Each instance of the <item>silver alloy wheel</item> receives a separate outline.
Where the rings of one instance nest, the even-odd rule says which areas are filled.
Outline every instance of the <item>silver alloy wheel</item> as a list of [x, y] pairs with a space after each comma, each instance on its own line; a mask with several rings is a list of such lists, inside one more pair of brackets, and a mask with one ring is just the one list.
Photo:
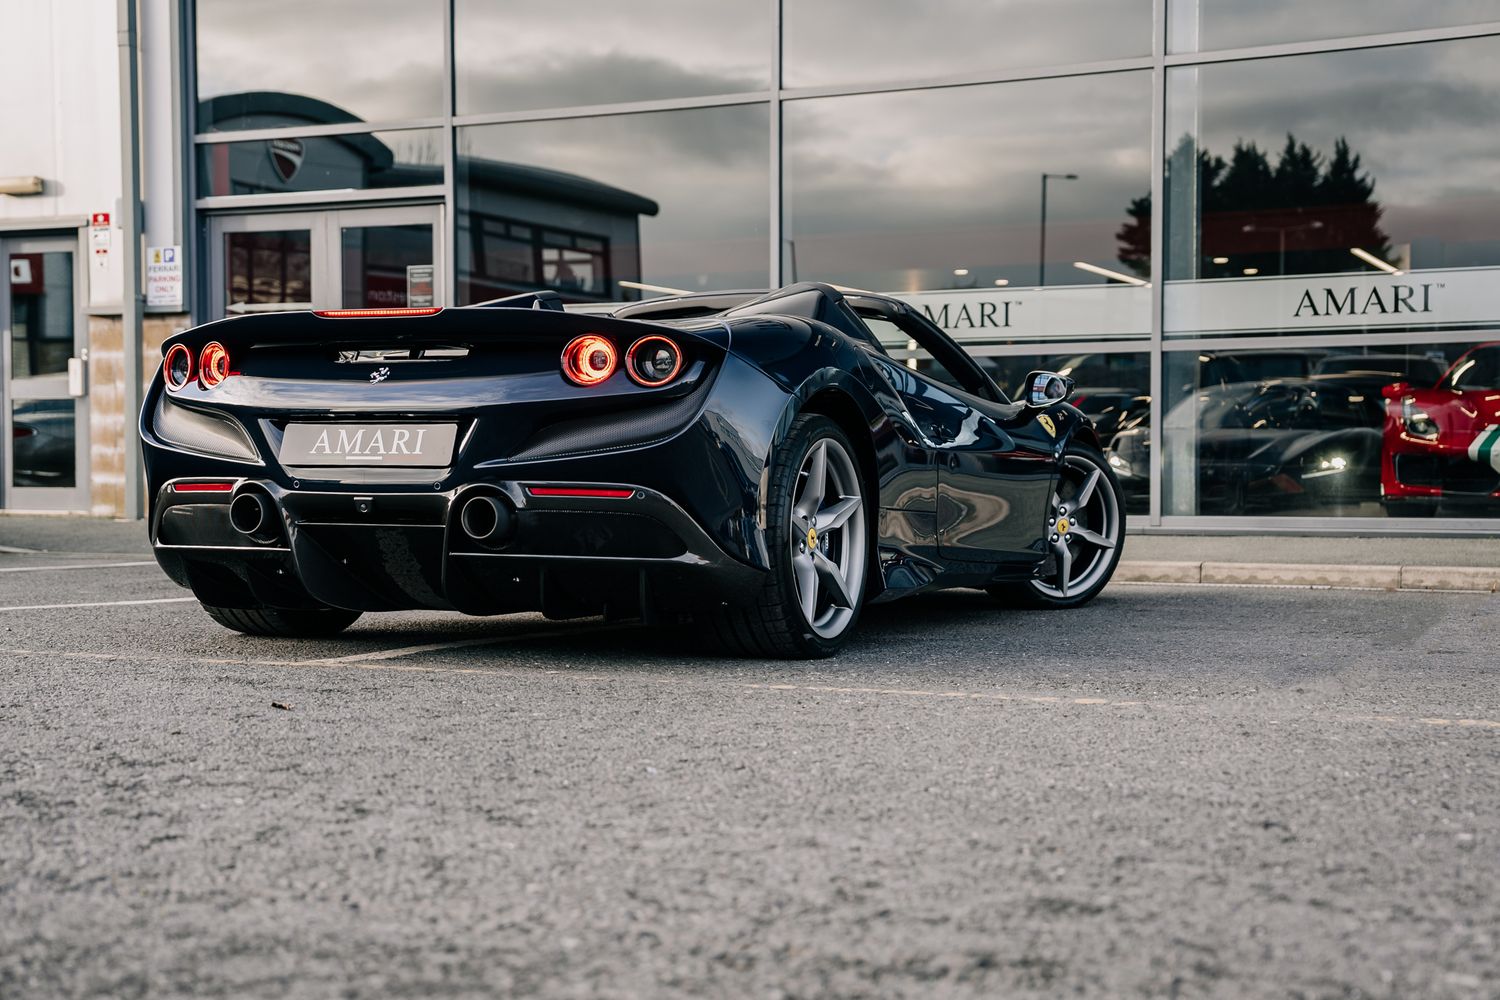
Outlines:
[[1039, 592], [1055, 598], [1069, 598], [1094, 586], [1109, 570], [1111, 564], [1110, 551], [1117, 547], [1122, 525], [1118, 495], [1107, 483], [1103, 467], [1085, 454], [1069, 454], [1064, 459], [1057, 490], [1051, 495], [1052, 509], [1048, 517], [1048, 543], [1055, 558], [1056, 572], [1051, 578], [1034, 580], [1033, 585]]
[[832, 437], [817, 440], [803, 461], [794, 486], [794, 496], [789, 518], [789, 546], [799, 606], [811, 629], [823, 638], [835, 638], [848, 627], [862, 598], [866, 568], [866, 517], [856, 466], [846, 449]]

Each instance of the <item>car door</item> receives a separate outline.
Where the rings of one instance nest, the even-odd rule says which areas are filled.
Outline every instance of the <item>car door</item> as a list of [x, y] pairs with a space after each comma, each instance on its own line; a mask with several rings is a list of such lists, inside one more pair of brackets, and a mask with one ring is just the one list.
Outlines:
[[[1043, 530], [1057, 473], [1056, 438], [1047, 433], [1023, 404], [1004, 402], [990, 380], [952, 341], [913, 312], [889, 313], [878, 317], [859, 313], [878, 335], [881, 320], [894, 326], [905, 336], [907, 359], [877, 358], [884, 372], [905, 403], [937, 465], [936, 533], [939, 553], [945, 561], [1000, 562], [1034, 562], [1041, 553]], [[1059, 437], [1066, 428], [1053, 424]]]
[[[944, 558], [992, 562], [1033, 562], [1040, 555], [1045, 523], [1057, 475], [1057, 441], [1019, 404], [1000, 405], [956, 391], [952, 395], [967, 410], [959, 432], [945, 445], [946, 461], [939, 462], [939, 549]], [[1053, 421], [1058, 435], [1065, 432], [1061, 415]]]

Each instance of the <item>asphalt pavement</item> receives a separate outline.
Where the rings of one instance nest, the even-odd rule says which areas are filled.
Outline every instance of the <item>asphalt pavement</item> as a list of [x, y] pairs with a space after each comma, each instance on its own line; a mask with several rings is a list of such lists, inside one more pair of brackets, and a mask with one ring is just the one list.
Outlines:
[[975, 591], [871, 608], [848, 650], [830, 661], [791, 663], [706, 657], [643, 627], [418, 613], [367, 616], [335, 641], [256, 640], [219, 629], [129, 541], [90, 527], [47, 546], [22, 520], [0, 523], [0, 566], [0, 997], [389, 997], [394, 996], [723, 997], [1497, 997], [1500, 981], [1500, 595], [1119, 583], [1088, 608], [1062, 613], [1007, 611]]

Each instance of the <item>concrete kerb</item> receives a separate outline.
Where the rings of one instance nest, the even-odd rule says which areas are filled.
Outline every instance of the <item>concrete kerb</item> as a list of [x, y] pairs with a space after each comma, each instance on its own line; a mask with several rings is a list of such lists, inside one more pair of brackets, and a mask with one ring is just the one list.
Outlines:
[[1309, 564], [1122, 560], [1115, 573], [1114, 581], [1133, 583], [1235, 585], [1350, 589], [1500, 592], [1500, 567], [1442, 567], [1420, 566]]

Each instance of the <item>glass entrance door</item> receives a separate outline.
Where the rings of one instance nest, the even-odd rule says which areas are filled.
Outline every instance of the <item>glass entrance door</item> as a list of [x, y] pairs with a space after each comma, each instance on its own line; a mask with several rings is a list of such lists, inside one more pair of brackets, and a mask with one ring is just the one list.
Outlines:
[[245, 313], [310, 309], [394, 307], [443, 305], [439, 206], [412, 206], [216, 217], [210, 220], [210, 253], [214, 285], [212, 303], [214, 318]]
[[0, 504], [10, 509], [81, 510], [88, 509], [88, 412], [85, 392], [86, 330], [80, 319], [76, 289], [80, 287], [76, 239], [0, 239], [0, 257], [5, 261], [9, 279], [0, 286], [0, 346], [3, 350], [3, 375], [0, 386], [0, 440], [7, 442], [0, 465]]

